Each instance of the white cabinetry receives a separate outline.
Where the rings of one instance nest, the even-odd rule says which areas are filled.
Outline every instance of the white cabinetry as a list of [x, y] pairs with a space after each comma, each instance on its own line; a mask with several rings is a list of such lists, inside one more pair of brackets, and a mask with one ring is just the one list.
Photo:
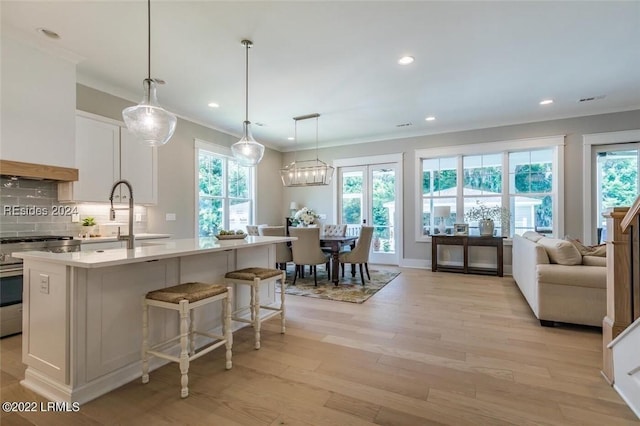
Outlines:
[[[59, 201], [96, 202], [107, 202], [113, 183], [120, 179], [127, 179], [133, 187], [136, 204], [155, 204], [157, 200], [157, 163], [155, 150], [136, 141], [127, 129], [114, 121], [87, 113], [80, 113], [76, 117], [75, 167], [79, 169], [79, 178], [77, 182], [59, 184]], [[129, 198], [128, 190], [122, 184], [114, 195], [114, 202], [128, 202]]]
[[0, 75], [0, 85], [2, 89], [0, 100], [0, 140], [2, 141], [1, 158], [7, 160], [66, 167], [75, 167], [73, 163], [74, 119], [76, 108], [76, 62], [46, 52], [34, 46], [6, 24], [3, 16], [2, 25], [2, 69]]

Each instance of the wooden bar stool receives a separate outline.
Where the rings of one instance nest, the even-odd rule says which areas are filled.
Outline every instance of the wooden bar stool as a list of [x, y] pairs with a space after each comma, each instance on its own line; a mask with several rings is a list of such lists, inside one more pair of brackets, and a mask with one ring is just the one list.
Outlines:
[[[226, 284], [242, 284], [251, 286], [250, 295], [251, 299], [250, 304], [251, 320], [237, 316], [239, 311], [232, 312], [232, 320], [252, 324], [255, 334], [255, 349], [260, 349], [260, 334], [261, 322], [266, 320], [279, 313], [281, 320], [281, 333], [285, 333], [285, 286], [286, 272], [278, 269], [262, 268], [247, 268], [229, 272], [225, 276]], [[278, 281], [278, 279], [281, 283], [281, 300], [279, 308], [271, 306], [260, 305], [260, 285]], [[272, 311], [263, 316], [260, 315], [260, 308]]]
[[[223, 345], [226, 345], [226, 369], [232, 369], [232, 360], [231, 303], [233, 291], [231, 287], [194, 282], [174, 286], [149, 292], [143, 299], [143, 334], [142, 357], [142, 383], [149, 383], [149, 355], [151, 355], [179, 363], [181, 374], [181, 398], [188, 397], [188, 375], [189, 363]], [[180, 335], [150, 347], [148, 340], [149, 333], [148, 320], [149, 306], [153, 306], [178, 311], [180, 316]], [[193, 330], [194, 309], [212, 303], [220, 300], [222, 307], [222, 336]], [[180, 357], [173, 356], [156, 349], [176, 340], [180, 340]], [[195, 338], [196, 334], [214, 339], [214, 343], [195, 353]]]

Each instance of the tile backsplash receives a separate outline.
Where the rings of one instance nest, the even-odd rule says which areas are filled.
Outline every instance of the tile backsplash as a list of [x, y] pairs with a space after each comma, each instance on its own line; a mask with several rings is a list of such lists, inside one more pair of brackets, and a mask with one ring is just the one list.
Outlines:
[[[85, 230], [81, 225], [82, 219], [89, 216], [94, 217], [97, 225], [92, 233], [107, 236], [115, 235], [119, 225], [123, 234], [127, 232], [128, 226], [128, 212], [124, 210], [116, 210], [116, 221], [109, 221], [109, 204], [85, 204], [59, 203], [57, 197], [57, 182], [0, 177], [0, 236], [57, 235], [79, 236]], [[134, 212], [134, 233], [142, 233], [147, 232], [147, 209], [143, 206], [136, 206]], [[78, 213], [80, 222], [72, 223], [72, 213]]]

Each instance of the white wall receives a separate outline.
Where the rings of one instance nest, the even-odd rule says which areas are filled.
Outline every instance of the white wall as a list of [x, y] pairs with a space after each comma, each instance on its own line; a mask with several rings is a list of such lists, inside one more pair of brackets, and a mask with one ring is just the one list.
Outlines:
[[1, 41], [1, 102], [0, 159], [68, 167], [74, 167], [74, 162], [76, 68], [74, 63], [52, 55], [14, 38], [3, 30]]

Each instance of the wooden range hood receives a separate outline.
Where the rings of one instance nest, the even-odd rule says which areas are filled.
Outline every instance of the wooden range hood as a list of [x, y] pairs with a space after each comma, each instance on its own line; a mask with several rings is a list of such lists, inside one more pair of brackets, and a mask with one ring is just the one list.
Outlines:
[[13, 176], [21, 178], [40, 180], [50, 180], [64, 182], [78, 181], [78, 169], [30, 163], [5, 160], [0, 160], [0, 175], [7, 176]]

